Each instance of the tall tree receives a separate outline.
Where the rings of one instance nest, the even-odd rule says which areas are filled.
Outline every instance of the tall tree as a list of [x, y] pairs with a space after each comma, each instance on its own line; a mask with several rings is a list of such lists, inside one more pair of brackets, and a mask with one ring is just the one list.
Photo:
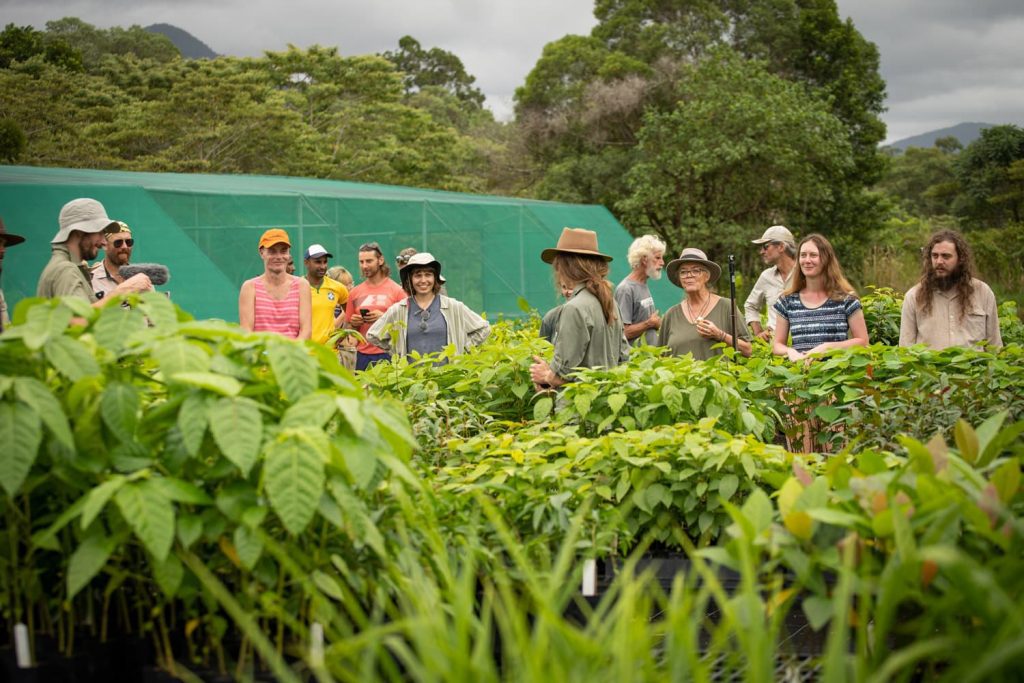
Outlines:
[[406, 35], [399, 40], [399, 50], [384, 52], [382, 56], [392, 62], [403, 75], [403, 80], [406, 93], [411, 94], [427, 87], [441, 87], [463, 102], [482, 107], [485, 97], [481, 90], [473, 86], [476, 79], [467, 72], [461, 59], [453, 53], [436, 47], [425, 50], [414, 37]]
[[1001, 125], [982, 130], [980, 137], [965, 148], [958, 158], [955, 168], [955, 174], [964, 192], [964, 200], [960, 208], [961, 213], [974, 227], [990, 226], [1001, 227], [1010, 222], [1019, 223], [1024, 222], [1024, 146], [1024, 129], [1014, 125]]

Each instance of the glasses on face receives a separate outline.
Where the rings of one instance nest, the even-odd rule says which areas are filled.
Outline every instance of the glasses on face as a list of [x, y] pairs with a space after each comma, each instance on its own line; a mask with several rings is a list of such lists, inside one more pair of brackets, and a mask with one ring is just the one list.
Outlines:
[[382, 251], [380, 245], [376, 242], [368, 242], [370, 243], [365, 243], [359, 247], [358, 251], [362, 252], [369, 251], [373, 251], [379, 254], [377, 255], [382, 255]]
[[127, 238], [125, 239], [116, 239], [112, 241], [112, 245], [116, 248], [120, 248], [125, 245], [131, 248], [134, 244], [134, 238]]
[[763, 251], [767, 249], [771, 246], [778, 244], [777, 242], [767, 242], [769, 243], [764, 243], [759, 246], [759, 251]]
[[694, 270], [679, 270], [679, 278], [697, 278], [705, 271], [698, 269]]

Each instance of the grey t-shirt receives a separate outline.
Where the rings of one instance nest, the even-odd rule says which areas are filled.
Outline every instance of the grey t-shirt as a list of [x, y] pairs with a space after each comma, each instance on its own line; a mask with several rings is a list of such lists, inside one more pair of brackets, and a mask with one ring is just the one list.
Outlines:
[[407, 339], [407, 347], [409, 352], [416, 351], [423, 355], [440, 351], [447, 345], [448, 332], [447, 325], [441, 313], [439, 295], [435, 297], [427, 309], [421, 309], [412, 296], [408, 302]]
[[[617, 285], [614, 295], [619, 310], [623, 325], [631, 325], [648, 320], [655, 310], [653, 298], [646, 283], [641, 283], [628, 276]], [[656, 345], [658, 334], [657, 329], [648, 329], [641, 335], [632, 340], [632, 345], [639, 345], [642, 337], [646, 339], [647, 345]]]

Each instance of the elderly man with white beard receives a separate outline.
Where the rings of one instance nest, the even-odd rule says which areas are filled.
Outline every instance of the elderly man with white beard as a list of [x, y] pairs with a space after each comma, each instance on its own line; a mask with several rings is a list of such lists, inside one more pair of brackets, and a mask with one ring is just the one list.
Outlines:
[[627, 259], [632, 270], [630, 274], [619, 283], [614, 292], [614, 297], [618, 307], [627, 340], [633, 345], [639, 345], [644, 338], [648, 345], [656, 345], [661, 321], [648, 286], [648, 280], [656, 280], [660, 279], [664, 265], [665, 242], [652, 235], [645, 235], [634, 240], [627, 252]]

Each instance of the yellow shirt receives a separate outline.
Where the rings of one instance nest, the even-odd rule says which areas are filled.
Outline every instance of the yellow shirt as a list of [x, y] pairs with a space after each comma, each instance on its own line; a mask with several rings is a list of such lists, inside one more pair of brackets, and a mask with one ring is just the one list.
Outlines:
[[329, 337], [335, 329], [334, 320], [344, 309], [344, 305], [348, 299], [348, 292], [344, 285], [325, 276], [319, 288], [310, 285], [312, 300], [312, 323], [311, 340], [320, 343], [326, 343]]

